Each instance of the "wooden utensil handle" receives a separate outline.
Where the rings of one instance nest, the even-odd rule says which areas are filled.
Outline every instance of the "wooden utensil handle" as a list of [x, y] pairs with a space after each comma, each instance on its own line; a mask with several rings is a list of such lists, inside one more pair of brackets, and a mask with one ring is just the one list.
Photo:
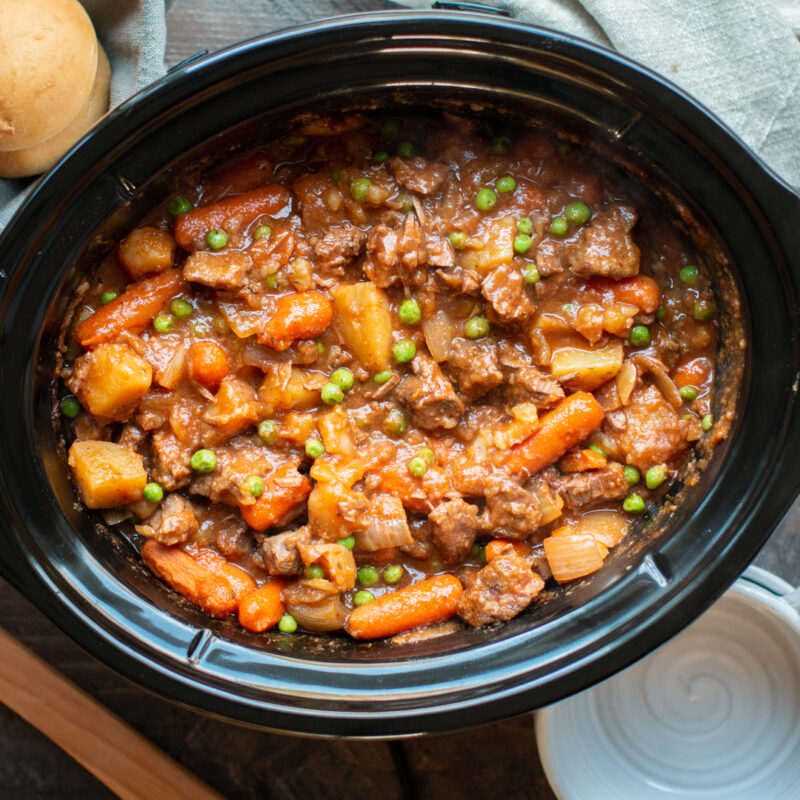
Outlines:
[[5, 631], [0, 630], [0, 700], [47, 736], [80, 763], [123, 800], [153, 800], [160, 798], [203, 800], [224, 800], [221, 796], [107, 709], [36, 656]]

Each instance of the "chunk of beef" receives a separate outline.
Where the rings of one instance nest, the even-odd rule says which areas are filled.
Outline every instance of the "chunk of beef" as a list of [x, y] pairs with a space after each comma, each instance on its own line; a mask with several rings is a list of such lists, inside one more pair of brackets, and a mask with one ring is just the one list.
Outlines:
[[136, 526], [137, 532], [149, 538], [153, 538], [160, 543], [168, 546], [184, 542], [197, 533], [199, 528], [198, 521], [191, 502], [179, 494], [172, 493], [167, 495], [153, 515], [143, 524]]
[[548, 485], [562, 496], [567, 507], [574, 510], [578, 510], [598, 504], [602, 502], [619, 500], [627, 494], [629, 487], [622, 465], [611, 461], [607, 466], [597, 469], [566, 475], [559, 475], [548, 479]]
[[178, 440], [176, 436], [170, 431], [157, 431], [152, 435], [153, 455], [154, 462], [151, 471], [152, 479], [162, 485], [165, 490], [172, 491], [185, 486], [190, 482], [191, 476], [190, 460], [192, 453], [192, 449]]
[[451, 354], [446, 367], [448, 374], [454, 381], [460, 393], [471, 401], [483, 396], [503, 382], [503, 374], [498, 365], [497, 347], [493, 339], [486, 338], [472, 343], [459, 337], [453, 341]]
[[672, 405], [667, 402], [659, 390], [652, 384], [644, 384], [635, 388], [626, 407], [618, 411], [612, 421], [604, 421], [601, 431], [611, 439], [620, 458], [642, 470], [672, 460], [691, 445], [694, 427], [691, 420], [683, 420]]
[[522, 271], [512, 263], [498, 265], [482, 281], [481, 292], [489, 303], [494, 316], [502, 322], [507, 323], [517, 323], [525, 321], [533, 314], [535, 307], [526, 291]]
[[428, 257], [427, 238], [415, 214], [409, 213], [405, 217], [401, 228], [395, 229], [382, 224], [374, 226], [368, 236], [366, 246], [371, 258], [363, 267], [367, 275], [378, 287], [385, 288], [400, 281], [408, 285], [416, 285], [425, 277], [416, 274], [427, 262]]
[[213, 532], [215, 546], [221, 555], [227, 558], [235, 560], [242, 560], [251, 554], [254, 542], [252, 533], [239, 512], [227, 506], [219, 505], [212, 506], [205, 510], [201, 524], [201, 533], [207, 523]]
[[563, 272], [564, 268], [562, 263], [563, 247], [563, 243], [547, 238], [541, 241], [537, 247], [535, 261], [538, 271], [542, 277], [546, 277]]
[[428, 252], [427, 259], [427, 263], [432, 266], [442, 268], [451, 268], [455, 266], [455, 251], [449, 240], [436, 233], [428, 232], [426, 236], [426, 244]]
[[392, 156], [387, 162], [388, 167], [393, 173], [395, 179], [400, 185], [409, 190], [424, 195], [428, 195], [438, 191], [448, 174], [449, 169], [446, 165], [428, 161], [419, 155], [412, 158], [402, 158], [398, 156]]
[[509, 545], [503, 552], [480, 570], [475, 579], [459, 600], [458, 613], [464, 621], [475, 627], [495, 622], [510, 620], [526, 608], [544, 587], [544, 581]]
[[401, 547], [400, 550], [417, 559], [427, 559], [432, 557], [436, 553], [432, 532], [432, 527], [427, 517], [415, 517], [411, 516], [408, 521], [409, 526], [409, 530], [413, 538], [412, 543]]
[[415, 374], [404, 379], [396, 388], [396, 395], [412, 412], [416, 424], [427, 429], [444, 428], [449, 429], [455, 427], [464, 412], [464, 405], [435, 361], [427, 355], [418, 354], [411, 363]]
[[299, 547], [310, 542], [311, 536], [308, 526], [303, 526], [295, 530], [270, 536], [259, 535], [261, 557], [265, 568], [270, 575], [277, 576], [288, 576], [302, 574], [304, 566]]
[[497, 537], [524, 540], [540, 527], [542, 517], [536, 497], [509, 477], [498, 474], [492, 476], [487, 480], [484, 492], [486, 507], [483, 516], [484, 526], [491, 531], [492, 535]]
[[355, 258], [361, 251], [367, 239], [367, 233], [347, 222], [339, 226], [330, 228], [320, 237], [312, 237], [311, 242], [315, 262], [318, 267], [341, 274], [341, 268]]
[[247, 440], [240, 440], [215, 448], [216, 465], [213, 471], [196, 476], [191, 483], [191, 492], [208, 497], [214, 503], [226, 503], [230, 505], [252, 505], [255, 501], [247, 481], [250, 476], [258, 476], [267, 481], [268, 476], [282, 463], [281, 456], [271, 449], [256, 445]]
[[618, 279], [634, 276], [639, 272], [640, 251], [629, 234], [637, 219], [637, 215], [634, 209], [620, 204], [595, 215], [589, 224], [580, 231], [577, 242], [566, 247], [566, 256], [570, 269], [573, 273], [582, 277], [600, 276]]
[[132, 422], [128, 422], [123, 427], [117, 442], [120, 445], [128, 449], [136, 451], [140, 444], [144, 441], [147, 433]]
[[245, 286], [252, 264], [250, 257], [243, 253], [236, 251], [228, 251], [218, 254], [214, 254], [206, 252], [196, 252], [189, 256], [183, 264], [183, 275], [186, 280], [202, 284], [216, 289], [227, 290], [238, 290]]
[[450, 288], [461, 294], [477, 294], [480, 290], [480, 279], [476, 272], [462, 268], [458, 265], [451, 269], [437, 269], [435, 274], [438, 279]]
[[477, 506], [466, 502], [458, 497], [439, 504], [429, 515], [432, 528], [434, 542], [445, 563], [451, 564], [459, 562], [467, 555], [481, 529], [481, 525]]
[[548, 408], [561, 400], [566, 396], [562, 386], [542, 372], [536, 366], [520, 366], [513, 370], [508, 382], [509, 390], [507, 399], [512, 403], [525, 402], [530, 402], [540, 409]]

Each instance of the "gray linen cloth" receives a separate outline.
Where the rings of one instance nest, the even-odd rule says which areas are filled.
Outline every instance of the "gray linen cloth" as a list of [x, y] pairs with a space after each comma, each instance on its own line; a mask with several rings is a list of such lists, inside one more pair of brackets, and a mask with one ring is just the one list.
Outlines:
[[[777, 173], [791, 185], [800, 185], [800, 0], [499, 0], [494, 4], [510, 11], [514, 18], [573, 34], [619, 51], [658, 71], [701, 101], [737, 133]], [[111, 102], [114, 106], [162, 74], [166, 32], [163, 0], [82, 0], [94, 21], [100, 39], [107, 50], [113, 67]], [[254, 35], [260, 19], [278, 20], [282, 15], [264, 12], [285, 7], [286, 1], [218, 0], [213, 4], [221, 16], [241, 13], [244, 24], [240, 39]], [[0, 230], [17, 208], [28, 182], [0, 180]], [[309, 20], [320, 14], [319, 5], [307, 0], [296, 0]], [[430, 8], [429, 0], [402, 0], [398, 6]], [[179, 0], [180, 4], [188, 7], [199, 0]]]

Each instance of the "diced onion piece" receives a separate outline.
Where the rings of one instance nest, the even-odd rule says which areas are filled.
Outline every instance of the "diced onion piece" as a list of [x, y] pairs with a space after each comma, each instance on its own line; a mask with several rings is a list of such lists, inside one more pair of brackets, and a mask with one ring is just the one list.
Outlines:
[[301, 627], [314, 632], [328, 632], [340, 629], [344, 625], [347, 615], [347, 611], [334, 584], [324, 579], [300, 579], [295, 585], [284, 591], [287, 613], [294, 617]]
[[330, 186], [324, 194], [324, 200], [328, 209], [332, 211], [337, 211], [341, 208], [343, 200], [342, 201], [342, 196], [335, 186]]
[[618, 396], [620, 401], [623, 406], [628, 405], [632, 393], [636, 385], [638, 377], [638, 371], [634, 363], [627, 359], [623, 364], [615, 378]]
[[370, 522], [366, 530], [355, 532], [356, 550], [377, 551], [385, 548], [400, 547], [411, 544], [413, 540], [407, 522], [406, 514], [400, 499], [386, 494], [371, 498]]
[[366, 195], [366, 199], [370, 204], [377, 205], [381, 205], [387, 200], [391, 193], [387, 188], [375, 184], [369, 186]]
[[435, 361], [440, 362], [448, 360], [451, 354], [453, 339], [455, 335], [455, 327], [452, 320], [447, 312], [440, 309], [430, 317], [423, 320], [422, 328], [428, 348]]
[[639, 367], [650, 372], [654, 382], [661, 393], [667, 401], [677, 409], [684, 403], [677, 387], [669, 375], [665, 365], [658, 359], [643, 353], [635, 353], [630, 359]]
[[239, 303], [218, 302], [217, 305], [228, 324], [237, 337], [242, 338], [246, 338], [256, 335], [260, 332], [263, 322], [263, 312], [259, 309], [250, 309]]
[[299, 292], [303, 292], [308, 291], [313, 288], [313, 280], [311, 263], [308, 259], [301, 257], [296, 257], [288, 264], [288, 279], [293, 288]]
[[621, 368], [624, 356], [622, 340], [612, 339], [599, 348], [566, 347], [557, 350], [552, 354], [550, 368], [552, 377], [563, 380], [566, 385], [573, 389], [585, 391], [592, 391], [615, 376]]
[[557, 519], [561, 514], [564, 506], [564, 502], [560, 495], [552, 492], [544, 483], [538, 482], [530, 490], [537, 500], [539, 505], [539, 509], [542, 516], [541, 525], [545, 525]]
[[583, 516], [577, 527], [577, 533], [591, 535], [596, 541], [608, 547], [614, 547], [624, 538], [629, 528], [629, 522], [623, 513], [612, 510], [601, 509], [589, 512]]
[[594, 537], [587, 534], [569, 534], [549, 537], [543, 541], [544, 551], [554, 578], [558, 583], [564, 583], [594, 573], [603, 566], [603, 558]]
[[180, 382], [186, 369], [186, 349], [180, 344], [174, 351], [164, 367], [160, 369], [156, 369], [154, 377], [159, 384], [165, 388], [171, 390], [175, 389]]

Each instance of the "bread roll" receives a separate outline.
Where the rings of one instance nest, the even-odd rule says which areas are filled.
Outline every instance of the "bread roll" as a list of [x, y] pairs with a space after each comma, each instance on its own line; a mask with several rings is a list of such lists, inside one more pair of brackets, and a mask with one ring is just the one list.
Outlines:
[[110, 66], [104, 50], [99, 45], [97, 71], [92, 89], [85, 105], [78, 113], [74, 120], [48, 140], [24, 149], [0, 152], [0, 178], [18, 178], [39, 174], [49, 169], [108, 109], [109, 96]]
[[97, 72], [98, 46], [91, 19], [77, 0], [1, 0], [0, 5], [0, 130], [0, 152], [26, 148], [51, 138], [71, 122], [86, 104]]

